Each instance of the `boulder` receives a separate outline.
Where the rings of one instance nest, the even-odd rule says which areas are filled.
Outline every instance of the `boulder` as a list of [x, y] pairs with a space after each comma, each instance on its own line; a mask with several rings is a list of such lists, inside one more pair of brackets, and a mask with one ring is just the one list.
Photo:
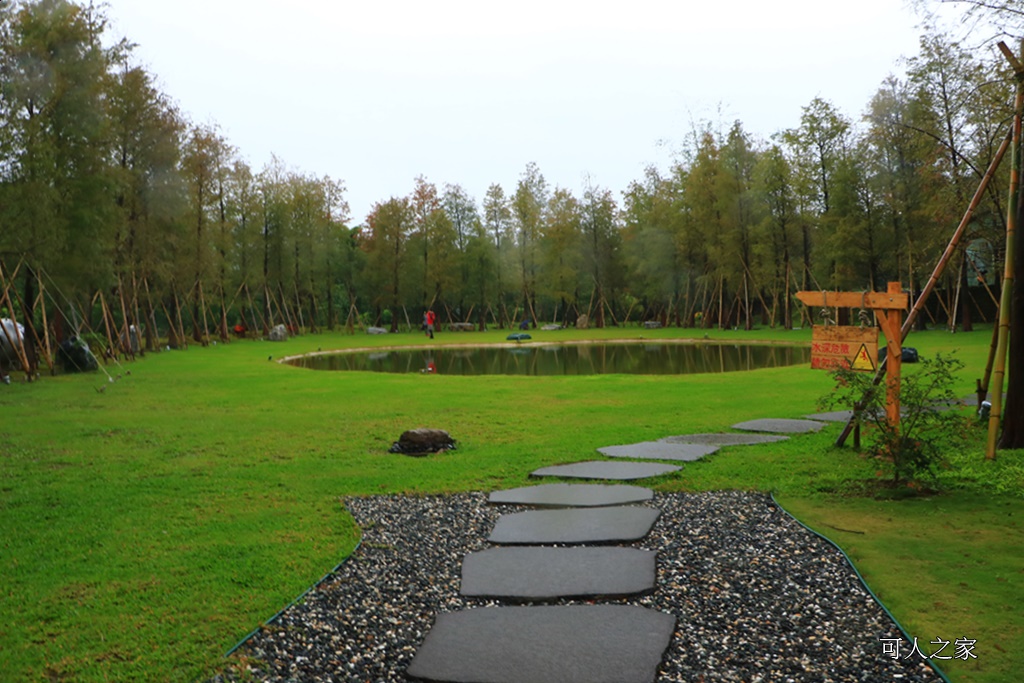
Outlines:
[[398, 441], [393, 444], [388, 451], [392, 453], [402, 453], [408, 455], [419, 456], [456, 449], [456, 444], [447, 431], [436, 429], [420, 428], [403, 432]]
[[280, 323], [272, 328], [269, 333], [269, 340], [277, 342], [288, 340], [288, 332], [286, 326]]
[[589, 329], [589, 318], [587, 314], [582, 314], [577, 318], [576, 325], [576, 329]]
[[73, 337], [62, 342], [58, 348], [57, 357], [64, 371], [70, 373], [98, 371], [98, 362], [87, 344], [80, 337]]
[[387, 329], [380, 327], [373, 327], [371, 326], [366, 329], [367, 334], [376, 335], [385, 334], [389, 333]]
[[24, 345], [25, 333], [25, 328], [19, 323], [7, 318], [2, 318], [0, 321], [1, 330], [0, 331], [0, 362], [21, 365], [19, 354]]

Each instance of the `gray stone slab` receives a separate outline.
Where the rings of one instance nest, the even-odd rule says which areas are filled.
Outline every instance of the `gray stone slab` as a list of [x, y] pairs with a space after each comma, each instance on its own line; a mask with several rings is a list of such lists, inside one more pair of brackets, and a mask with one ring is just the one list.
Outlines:
[[669, 645], [675, 626], [675, 616], [641, 607], [622, 605], [575, 605], [571, 606], [491, 607], [439, 614], [435, 623], [407, 669], [408, 676], [427, 680], [457, 683], [649, 683], [654, 681], [658, 667]]
[[629, 595], [653, 591], [656, 579], [656, 552], [623, 547], [509, 547], [491, 549], [466, 555], [462, 566], [461, 593], [466, 596], [530, 600], [544, 600], [566, 597], [600, 596], [605, 597]]
[[508, 504], [531, 505], [546, 507], [596, 507], [646, 502], [653, 498], [653, 491], [648, 488], [629, 485], [583, 484], [567, 484], [562, 483], [531, 486], [492, 492], [489, 497], [489, 502], [493, 504]]
[[721, 446], [748, 445], [775, 442], [786, 440], [790, 437], [770, 434], [732, 433], [704, 433], [702, 434], [679, 435], [667, 437], [660, 440], [667, 443], [688, 444], [699, 444]]
[[853, 410], [841, 410], [839, 411], [825, 412], [804, 416], [809, 420], [829, 422], [848, 422], [851, 418], [853, 414]]
[[745, 431], [787, 433], [802, 433], [818, 431], [824, 427], [825, 423], [813, 420], [797, 419], [774, 419], [769, 418], [748, 421], [733, 425], [732, 428]]
[[635, 462], [587, 461], [578, 463], [540, 468], [530, 474], [535, 477], [552, 476], [556, 477], [609, 480], [634, 480], [658, 476], [678, 471], [682, 467], [657, 463]]
[[638, 506], [616, 506], [600, 508], [572, 508], [553, 510], [535, 510], [503, 515], [497, 521], [487, 541], [498, 544], [537, 545], [545, 544], [610, 543], [629, 542], [641, 539], [648, 534], [660, 513], [658, 509]]
[[719, 446], [695, 444], [683, 444], [660, 441], [652, 441], [626, 445], [621, 445], [598, 448], [599, 452], [606, 456], [611, 457], [660, 460], [696, 461], [719, 450]]

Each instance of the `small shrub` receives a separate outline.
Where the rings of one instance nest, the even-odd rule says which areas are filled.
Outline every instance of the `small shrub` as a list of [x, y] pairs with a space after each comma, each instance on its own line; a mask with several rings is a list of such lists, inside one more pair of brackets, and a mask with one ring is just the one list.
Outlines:
[[956, 406], [958, 399], [953, 390], [955, 375], [963, 366], [962, 361], [947, 355], [937, 354], [934, 359], [926, 359], [913, 371], [902, 374], [900, 385], [901, 419], [897, 428], [889, 424], [886, 415], [886, 389], [884, 383], [874, 386], [873, 374], [858, 372], [848, 368], [837, 368], [832, 374], [836, 381], [836, 390], [819, 400], [819, 405], [828, 409], [853, 409], [859, 401], [864, 400], [860, 422], [874, 427], [874, 436], [868, 451], [880, 460], [882, 473], [891, 476], [893, 485], [912, 484], [924, 476], [935, 482], [936, 469], [943, 461], [944, 455], [964, 445], [970, 420]]

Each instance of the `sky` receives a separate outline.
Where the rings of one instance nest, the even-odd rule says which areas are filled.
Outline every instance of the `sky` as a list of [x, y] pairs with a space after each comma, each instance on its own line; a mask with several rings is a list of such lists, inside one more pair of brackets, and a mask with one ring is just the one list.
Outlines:
[[920, 19], [900, 0], [859, 0], [853, 4], [819, 0], [735, 0], [728, 2], [672, 0], [519, 0], [502, 4], [477, 0], [286, 0], [106, 0], [111, 36], [136, 42], [135, 59], [155, 76], [159, 88], [195, 123], [214, 124], [257, 172], [275, 156], [294, 172], [343, 181], [353, 224], [362, 223], [375, 202], [411, 195], [418, 175], [442, 190], [447, 183], [460, 185], [479, 203], [490, 185], [497, 183], [511, 196], [528, 163], [535, 162], [550, 187], [562, 187], [580, 196], [586, 187], [610, 189], [617, 197], [650, 166], [667, 169], [693, 130], [707, 120], [725, 133], [736, 119], [759, 140], [799, 125], [801, 110], [817, 96], [829, 101], [848, 117], [857, 121], [884, 78], [903, 71], [899, 58], [917, 54]]

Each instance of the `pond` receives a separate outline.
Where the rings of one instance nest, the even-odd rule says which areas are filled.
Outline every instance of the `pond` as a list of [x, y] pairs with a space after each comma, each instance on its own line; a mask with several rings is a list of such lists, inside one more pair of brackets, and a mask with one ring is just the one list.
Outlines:
[[810, 346], [801, 347], [699, 343], [606, 343], [602, 344], [545, 345], [529, 344], [509, 346], [454, 347], [318, 354], [291, 359], [289, 364], [316, 370], [338, 370], [401, 373], [433, 372], [450, 375], [547, 375], [652, 374], [665, 375], [730, 372], [810, 363]]

